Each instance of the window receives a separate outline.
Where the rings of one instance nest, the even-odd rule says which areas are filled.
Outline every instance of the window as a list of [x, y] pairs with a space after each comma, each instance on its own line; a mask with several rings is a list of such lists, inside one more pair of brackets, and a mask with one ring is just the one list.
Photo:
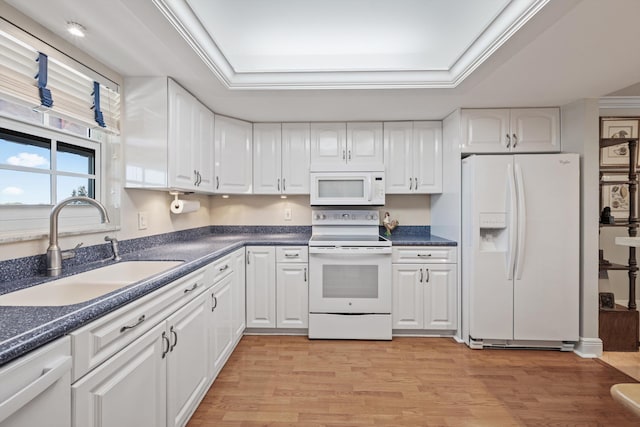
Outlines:
[[[63, 132], [5, 118], [0, 116], [0, 241], [11, 239], [19, 233], [31, 232], [36, 238], [47, 232], [49, 215], [52, 206], [64, 199], [73, 196], [86, 196], [105, 203], [105, 193], [101, 187], [102, 180], [102, 163], [104, 144], [95, 140], [77, 137], [72, 134], [74, 129]], [[64, 209], [60, 218], [61, 230], [64, 228], [78, 231], [101, 227], [98, 212], [92, 207], [80, 203]], [[8, 113], [0, 109], [0, 115]]]

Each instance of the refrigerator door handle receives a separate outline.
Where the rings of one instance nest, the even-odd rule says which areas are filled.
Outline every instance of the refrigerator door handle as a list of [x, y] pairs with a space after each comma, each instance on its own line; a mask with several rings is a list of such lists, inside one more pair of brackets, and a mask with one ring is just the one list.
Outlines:
[[515, 177], [512, 164], [507, 165], [507, 182], [509, 198], [509, 226], [508, 230], [509, 234], [508, 238], [507, 259], [506, 258], [507, 266], [507, 274], [508, 280], [513, 280], [514, 276], [515, 262], [516, 238], [516, 233], [517, 223], [516, 221], [517, 199]]
[[520, 280], [522, 276], [524, 253], [526, 238], [526, 234], [525, 230], [526, 226], [526, 197], [524, 189], [524, 185], [522, 171], [519, 165], [516, 162], [515, 167], [515, 179], [517, 186], [517, 198], [518, 204], [517, 208], [518, 214], [517, 252], [517, 256], [515, 264], [515, 270], [516, 280]]

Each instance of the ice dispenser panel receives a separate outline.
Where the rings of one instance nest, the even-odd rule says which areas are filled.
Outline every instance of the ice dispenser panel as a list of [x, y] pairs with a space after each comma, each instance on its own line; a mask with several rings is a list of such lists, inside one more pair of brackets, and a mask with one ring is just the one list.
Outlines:
[[484, 252], [502, 252], [506, 251], [508, 242], [507, 237], [507, 214], [504, 212], [492, 213], [480, 213], [479, 221], [480, 235], [480, 250]]
[[480, 228], [506, 228], [506, 212], [501, 212], [499, 213], [480, 213], [480, 218], [479, 224]]

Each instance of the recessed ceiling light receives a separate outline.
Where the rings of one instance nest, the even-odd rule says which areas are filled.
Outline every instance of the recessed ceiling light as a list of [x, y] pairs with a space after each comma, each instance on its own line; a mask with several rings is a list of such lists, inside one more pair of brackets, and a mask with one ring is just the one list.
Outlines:
[[79, 37], [85, 37], [86, 32], [86, 28], [80, 24], [75, 22], [71, 21], [67, 22], [67, 31], [74, 36]]

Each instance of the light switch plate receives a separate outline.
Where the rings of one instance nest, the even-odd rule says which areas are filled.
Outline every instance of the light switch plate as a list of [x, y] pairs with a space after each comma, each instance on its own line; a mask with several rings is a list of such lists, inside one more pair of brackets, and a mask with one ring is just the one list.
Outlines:
[[292, 212], [291, 208], [285, 208], [284, 211], [284, 220], [287, 221], [291, 221], [292, 219]]
[[141, 230], [147, 229], [148, 225], [148, 216], [147, 212], [143, 211], [142, 212], [138, 212], [138, 229]]

